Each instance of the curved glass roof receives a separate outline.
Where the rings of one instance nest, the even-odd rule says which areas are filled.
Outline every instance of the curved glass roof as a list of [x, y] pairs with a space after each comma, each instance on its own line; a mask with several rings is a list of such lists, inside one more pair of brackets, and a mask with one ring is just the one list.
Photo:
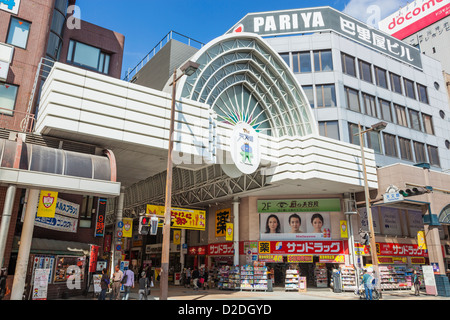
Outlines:
[[302, 136], [318, 132], [307, 98], [289, 68], [277, 53], [270, 48], [259, 36], [242, 33], [222, 36], [211, 42], [196, 54], [192, 60], [200, 64], [199, 68], [192, 76], [183, 78], [181, 97], [209, 104], [216, 113], [219, 121], [231, 124], [235, 124], [241, 121], [245, 121], [254, 127], [256, 131], [273, 136]]

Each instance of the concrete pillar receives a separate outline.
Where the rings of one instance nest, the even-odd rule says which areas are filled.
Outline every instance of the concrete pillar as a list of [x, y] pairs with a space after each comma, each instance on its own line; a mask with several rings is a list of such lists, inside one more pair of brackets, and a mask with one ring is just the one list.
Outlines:
[[233, 226], [234, 256], [234, 264], [235, 266], [240, 265], [239, 258], [239, 205], [240, 203], [239, 198], [234, 198], [233, 201], [233, 218], [234, 216], [233, 222], [234, 226]]
[[181, 271], [182, 273], [184, 268], [185, 262], [185, 255], [183, 249], [183, 245], [185, 244], [186, 240], [186, 231], [187, 230], [183, 229], [181, 231], [181, 238], [180, 245], [181, 243], [180, 254], [180, 259]]
[[112, 275], [115, 271], [115, 266], [119, 264], [120, 264], [121, 258], [121, 251], [116, 251], [116, 248], [118, 244], [118, 239], [117, 235], [118, 227], [118, 223], [122, 221], [123, 217], [123, 208], [125, 193], [124, 194], [124, 189], [122, 187], [118, 200], [116, 215], [115, 224], [113, 230], [114, 230], [112, 246], [111, 250], [112, 250], [113, 254], [112, 256], [110, 270], [111, 270], [110, 274]]
[[13, 284], [11, 292], [11, 300], [21, 300], [24, 292], [27, 270], [31, 246], [33, 235], [35, 218], [40, 194], [40, 190], [30, 188], [26, 202], [26, 210], [21, 236], [19, 249]]
[[0, 268], [3, 268], [5, 250], [8, 237], [9, 230], [11, 217], [13, 208], [16, 191], [16, 185], [10, 185], [7, 190], [5, 199], [0, 228]]

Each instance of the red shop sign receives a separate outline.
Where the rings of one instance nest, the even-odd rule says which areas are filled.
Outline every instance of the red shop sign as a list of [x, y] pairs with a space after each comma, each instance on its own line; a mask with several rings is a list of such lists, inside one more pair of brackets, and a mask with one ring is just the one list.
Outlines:
[[379, 255], [390, 256], [398, 256], [421, 257], [427, 257], [428, 255], [427, 250], [420, 249], [417, 244], [409, 244], [387, 243], [377, 243], [377, 252]]
[[190, 255], [205, 255], [206, 253], [207, 247], [205, 246], [191, 246], [190, 248], [189, 246], [188, 253]]
[[219, 243], [217, 244], [209, 244], [208, 247], [208, 255], [213, 255], [211, 256], [218, 255], [233, 255], [234, 253], [234, 248], [233, 243]]

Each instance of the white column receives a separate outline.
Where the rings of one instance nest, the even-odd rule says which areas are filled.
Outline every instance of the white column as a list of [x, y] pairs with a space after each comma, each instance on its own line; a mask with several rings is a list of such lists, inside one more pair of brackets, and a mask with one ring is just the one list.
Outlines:
[[236, 266], [240, 264], [239, 261], [239, 205], [240, 203], [239, 198], [234, 198], [233, 201], [233, 218], [234, 216], [233, 222], [234, 226], [233, 227], [234, 249], [234, 265]]
[[185, 244], [186, 238], [186, 231], [187, 230], [183, 229], [181, 231], [181, 238], [180, 245], [181, 243], [180, 253], [180, 257], [181, 271], [182, 273], [184, 268], [185, 262], [185, 255], [183, 249], [183, 245]]
[[11, 300], [21, 300], [24, 292], [30, 250], [33, 236], [34, 225], [38, 202], [39, 200], [40, 190], [34, 189], [29, 189], [28, 198], [26, 204], [26, 210], [21, 236], [19, 249], [13, 284], [11, 292]]
[[112, 247], [111, 249], [113, 253], [111, 261], [110, 270], [110, 274], [112, 275], [115, 271], [114, 267], [120, 263], [121, 255], [121, 251], [116, 251], [116, 248], [118, 244], [118, 240], [117, 233], [118, 229], [118, 224], [123, 218], [123, 212], [124, 196], [125, 196], [123, 188], [122, 188], [120, 194], [118, 198], [118, 202], [116, 214], [115, 224], [113, 230], [114, 230]]
[[8, 238], [10, 223], [16, 190], [17, 189], [15, 185], [10, 185], [7, 190], [5, 200], [0, 228], [0, 268], [4, 267], [3, 266], [4, 260], [4, 255], [6, 247], [6, 243]]

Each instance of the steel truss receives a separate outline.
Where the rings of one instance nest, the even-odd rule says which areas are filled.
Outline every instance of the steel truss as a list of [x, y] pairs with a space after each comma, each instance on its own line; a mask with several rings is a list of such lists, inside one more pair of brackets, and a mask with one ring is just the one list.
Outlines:
[[[224, 200], [251, 190], [261, 189], [270, 186], [268, 176], [264, 175], [258, 169], [255, 173], [248, 175], [243, 174], [236, 178], [232, 178], [225, 174], [220, 165], [214, 165], [194, 171], [186, 169], [174, 168], [173, 177], [172, 207], [195, 208], [202, 208], [209, 203]], [[147, 204], [160, 205], [164, 206], [165, 194], [165, 181], [166, 173], [162, 172], [156, 175], [139, 182], [125, 189], [125, 196], [123, 213], [123, 217], [130, 218], [136, 218], [141, 213], [145, 212]], [[114, 224], [118, 198], [113, 199], [113, 201], [108, 201], [106, 220], [107, 225]]]

